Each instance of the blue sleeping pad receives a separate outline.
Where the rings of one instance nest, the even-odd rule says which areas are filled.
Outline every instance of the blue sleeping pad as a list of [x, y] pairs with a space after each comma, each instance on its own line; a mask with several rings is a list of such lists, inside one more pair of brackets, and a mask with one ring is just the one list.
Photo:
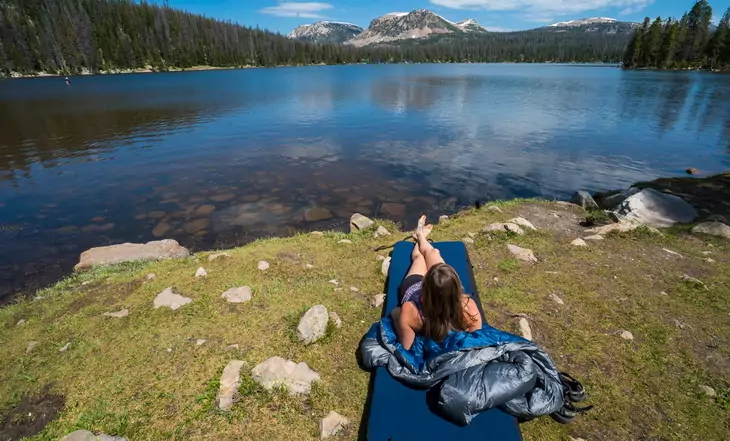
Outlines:
[[[367, 439], [371, 441], [480, 440], [521, 441], [522, 437], [516, 419], [498, 409], [493, 409], [477, 416], [468, 427], [457, 426], [432, 412], [427, 403], [427, 391], [409, 388], [396, 380], [383, 368], [377, 368], [371, 379], [371, 394], [367, 416]], [[446, 262], [453, 267], [459, 276], [467, 293], [473, 293], [483, 319], [484, 315], [478, 296], [473, 271], [465, 245], [460, 242], [434, 243]], [[409, 242], [398, 242], [395, 247], [392, 256], [388, 280], [388, 287], [384, 314], [389, 314], [398, 304], [398, 288], [405, 277], [410, 266], [410, 257], [414, 244]]]

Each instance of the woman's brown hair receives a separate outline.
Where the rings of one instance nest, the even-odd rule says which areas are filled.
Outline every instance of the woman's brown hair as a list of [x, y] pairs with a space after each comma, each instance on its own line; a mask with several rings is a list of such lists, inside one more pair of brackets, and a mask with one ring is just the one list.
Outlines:
[[446, 264], [438, 264], [431, 267], [424, 277], [422, 289], [422, 298], [424, 322], [423, 327], [423, 334], [428, 338], [441, 342], [451, 330], [458, 331], [465, 331], [469, 328], [470, 323], [466, 316], [462, 298], [462, 285], [458, 276], [452, 267]]

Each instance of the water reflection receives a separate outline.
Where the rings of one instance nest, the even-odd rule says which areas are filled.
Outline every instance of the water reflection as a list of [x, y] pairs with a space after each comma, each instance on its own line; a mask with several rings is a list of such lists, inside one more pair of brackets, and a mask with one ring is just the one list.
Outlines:
[[541, 66], [469, 66], [360, 66], [86, 78], [61, 91], [51, 79], [0, 83], [0, 223], [15, 227], [0, 230], [0, 297], [40, 285], [69, 271], [80, 252], [92, 246], [171, 237], [194, 249], [223, 248], [242, 244], [259, 237], [310, 229], [345, 228], [352, 212], [389, 217], [408, 226], [421, 212], [439, 214], [482, 199], [540, 196], [564, 198], [577, 188], [608, 189], [697, 166], [708, 172], [727, 169], [730, 150], [730, 79], [720, 76], [619, 71], [614, 69]]

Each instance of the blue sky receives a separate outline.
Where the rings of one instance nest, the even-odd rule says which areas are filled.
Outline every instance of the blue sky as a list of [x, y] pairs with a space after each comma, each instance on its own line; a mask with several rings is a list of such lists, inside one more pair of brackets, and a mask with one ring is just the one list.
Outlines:
[[[642, 21], [645, 16], [680, 16], [694, 4], [694, 0], [364, 0], [327, 0], [305, 1], [249, 0], [168, 0], [170, 6], [213, 17], [233, 21], [248, 26], [259, 26], [276, 32], [287, 33], [299, 25], [320, 20], [345, 21], [366, 27], [372, 19], [389, 12], [407, 12], [417, 9], [429, 9], [453, 21], [474, 18], [483, 25], [493, 30], [515, 30], [533, 28], [559, 21], [595, 16], [610, 17], [628, 21]], [[717, 20], [730, 5], [730, 0], [710, 0]]]

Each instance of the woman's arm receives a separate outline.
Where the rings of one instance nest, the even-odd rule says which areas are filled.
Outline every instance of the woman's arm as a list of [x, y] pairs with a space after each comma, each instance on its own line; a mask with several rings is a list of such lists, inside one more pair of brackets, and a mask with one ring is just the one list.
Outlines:
[[391, 314], [398, 339], [406, 350], [410, 350], [415, 339], [416, 335], [413, 324], [414, 320], [414, 314], [418, 314], [416, 307], [409, 302], [406, 302], [401, 308], [395, 308]]

